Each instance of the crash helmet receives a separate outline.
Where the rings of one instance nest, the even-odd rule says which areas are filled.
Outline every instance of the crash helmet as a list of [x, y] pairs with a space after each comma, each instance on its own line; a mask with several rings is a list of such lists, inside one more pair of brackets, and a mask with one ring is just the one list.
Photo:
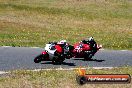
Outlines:
[[67, 41], [66, 40], [62, 40], [57, 43], [58, 44], [66, 44]]
[[91, 37], [87, 40], [90, 41], [94, 41], [94, 39], [95, 38]]

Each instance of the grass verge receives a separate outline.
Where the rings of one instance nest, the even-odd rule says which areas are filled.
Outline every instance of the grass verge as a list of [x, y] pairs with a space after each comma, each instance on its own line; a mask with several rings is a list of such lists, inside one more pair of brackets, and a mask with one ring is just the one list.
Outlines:
[[58, 41], [62, 39], [65, 39], [72, 44], [73, 44], [80, 41], [85, 38], [89, 36], [93, 36], [98, 43], [102, 44], [104, 48], [115, 49], [128, 49], [132, 50], [132, 35], [132, 1], [130, 0], [76, 0], [33, 0], [35, 1], [29, 0], [0, 0], [0, 46], [30, 46], [43, 47], [47, 42], [52, 41]]
[[[128, 84], [86, 84], [82, 86], [78, 85], [75, 79], [76, 79], [76, 71], [74, 70], [69, 71], [63, 70], [64, 71], [60, 70], [59, 71], [55, 70], [51, 70], [47, 71], [43, 70], [37, 72], [22, 70], [18, 70], [16, 71], [12, 71], [10, 75], [5, 76], [1, 76], [0, 79], [0, 88], [96, 88], [106, 88], [106, 86], [110, 88], [130, 88], [132, 87], [132, 83]], [[91, 68], [87, 70], [87, 73], [92, 74], [128, 74], [132, 75], [132, 67], [118, 67], [120, 68], [106, 69], [99, 69], [101, 70], [93, 69]]]

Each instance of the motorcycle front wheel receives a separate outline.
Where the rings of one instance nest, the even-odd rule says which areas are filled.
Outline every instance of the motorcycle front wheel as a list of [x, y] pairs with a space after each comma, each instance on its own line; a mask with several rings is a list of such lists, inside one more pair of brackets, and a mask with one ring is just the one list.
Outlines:
[[39, 55], [36, 57], [35, 56], [34, 62], [37, 63], [41, 62], [42, 58], [42, 55], [41, 54]]

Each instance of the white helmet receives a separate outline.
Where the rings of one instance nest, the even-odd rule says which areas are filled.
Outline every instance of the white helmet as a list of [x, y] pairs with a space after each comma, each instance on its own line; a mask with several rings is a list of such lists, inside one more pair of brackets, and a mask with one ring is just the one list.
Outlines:
[[92, 37], [91, 37], [87, 40], [92, 41], [95, 39]]
[[66, 40], [62, 40], [57, 43], [58, 44], [66, 44], [67, 41]]

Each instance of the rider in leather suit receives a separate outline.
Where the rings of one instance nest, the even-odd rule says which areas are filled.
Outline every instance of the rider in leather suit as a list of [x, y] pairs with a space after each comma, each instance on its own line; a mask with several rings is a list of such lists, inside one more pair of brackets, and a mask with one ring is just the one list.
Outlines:
[[89, 44], [91, 49], [91, 51], [93, 55], [97, 52], [97, 43], [95, 42], [93, 37], [89, 37], [91, 38], [88, 38], [88, 40], [82, 40], [82, 43], [87, 44]]
[[68, 51], [69, 51], [68, 46], [69, 45], [66, 40], [62, 40], [57, 43], [57, 44], [61, 46], [63, 49], [65, 55]]

